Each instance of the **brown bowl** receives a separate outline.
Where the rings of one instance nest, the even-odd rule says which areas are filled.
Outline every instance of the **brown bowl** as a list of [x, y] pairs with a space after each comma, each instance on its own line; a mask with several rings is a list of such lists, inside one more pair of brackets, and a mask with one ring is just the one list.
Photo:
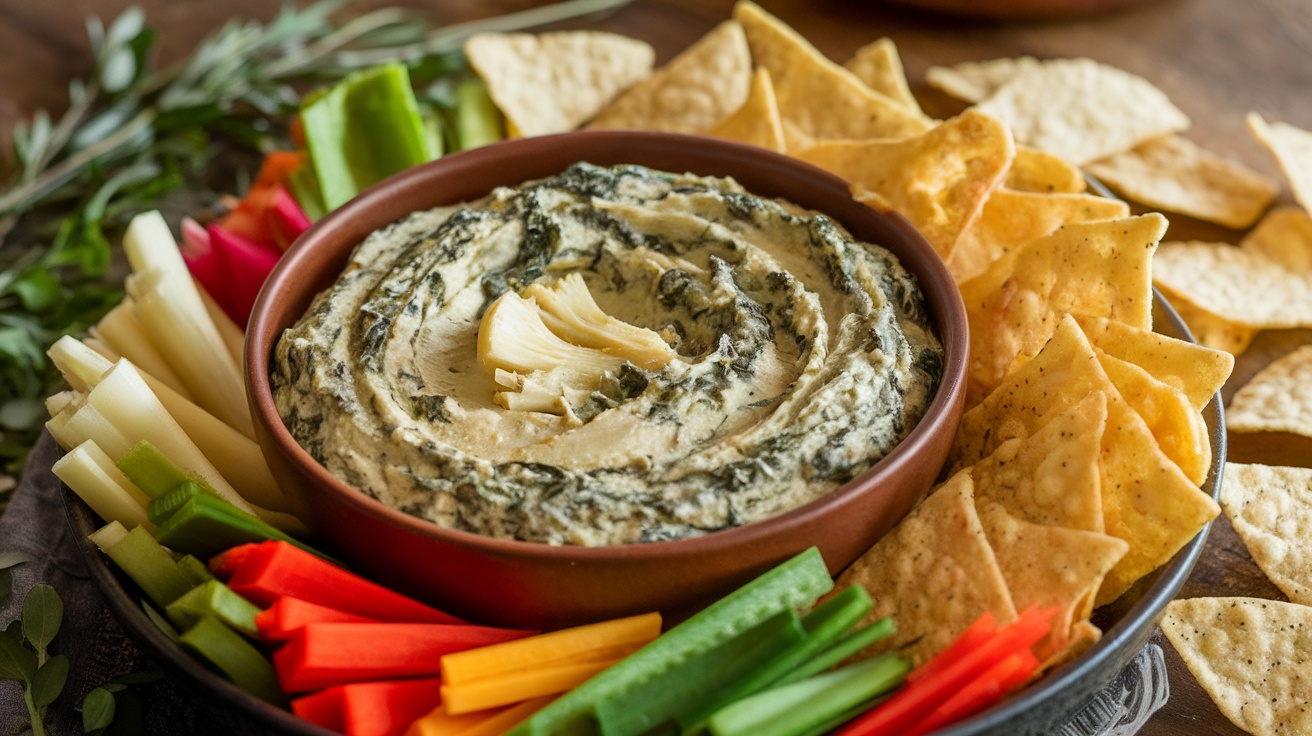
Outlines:
[[[709, 138], [607, 130], [510, 141], [450, 156], [399, 174], [365, 192], [314, 225], [279, 262], [256, 301], [246, 337], [246, 380], [259, 442], [279, 483], [307, 510], [309, 523], [335, 551], [372, 578], [474, 622], [503, 626], [555, 628], [656, 609], [675, 619], [726, 593], [779, 562], [812, 545], [818, 545], [832, 573], [841, 570], [881, 537], [917, 503], [939, 475], [961, 414], [968, 342], [965, 309], [946, 267], [921, 235], [899, 215], [879, 213], [851, 199], [845, 182], [805, 163], [755, 148]], [[371, 232], [414, 211], [476, 199], [499, 187], [554, 175], [581, 160], [600, 165], [631, 163], [669, 171], [732, 177], [752, 193], [784, 199], [826, 213], [860, 239], [886, 246], [920, 282], [945, 353], [943, 380], [927, 412], [907, 438], [865, 473], [816, 501], [770, 519], [692, 539], [608, 547], [556, 546], [491, 538], [445, 528], [391, 509], [335, 478], [297, 444], [276, 412], [269, 381], [269, 362], [279, 336], [305, 313], [314, 297], [336, 280], [354, 247]]]

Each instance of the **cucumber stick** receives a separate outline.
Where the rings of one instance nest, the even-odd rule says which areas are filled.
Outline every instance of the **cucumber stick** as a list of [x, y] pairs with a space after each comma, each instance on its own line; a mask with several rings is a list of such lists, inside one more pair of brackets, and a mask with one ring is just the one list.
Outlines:
[[769, 571], [676, 626], [642, 649], [568, 693], [520, 724], [510, 732], [511, 736], [584, 735], [598, 732], [594, 713], [599, 703], [621, 696], [659, 676], [699, 653], [713, 649], [741, 633], [780, 613], [809, 605], [833, 587], [833, 581], [817, 548], [812, 547]]
[[778, 680], [774, 685], [783, 685], [813, 676], [836, 665], [876, 642], [896, 632], [893, 617], [884, 617], [868, 625], [844, 635], [830, 646]]

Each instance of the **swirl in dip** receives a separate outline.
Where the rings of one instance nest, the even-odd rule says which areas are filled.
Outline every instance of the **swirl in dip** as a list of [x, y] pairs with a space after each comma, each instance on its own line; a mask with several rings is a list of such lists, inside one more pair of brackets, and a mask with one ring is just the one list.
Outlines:
[[[826, 216], [745, 192], [734, 181], [666, 173], [636, 166], [602, 167], [579, 163], [556, 177], [497, 190], [478, 202], [417, 212], [366, 238], [339, 279], [278, 342], [270, 376], [279, 413], [296, 440], [335, 476], [389, 506], [444, 526], [496, 537], [560, 544], [607, 545], [685, 538], [760, 520], [795, 508], [834, 490], [890, 451], [924, 414], [940, 378], [943, 358], [918, 284], [886, 249], [855, 241]], [[505, 309], [494, 332], [487, 325], [502, 296], [534, 314], [535, 299], [572, 283], [630, 332], [646, 334], [667, 357], [657, 361], [627, 360], [622, 350], [570, 346], [557, 371], [527, 374], [491, 368], [489, 340], [500, 356], [542, 358], [527, 337], [541, 322], [518, 329]], [[523, 399], [532, 389], [552, 395], [553, 405]], [[602, 368], [584, 368], [580, 356], [600, 356]]]

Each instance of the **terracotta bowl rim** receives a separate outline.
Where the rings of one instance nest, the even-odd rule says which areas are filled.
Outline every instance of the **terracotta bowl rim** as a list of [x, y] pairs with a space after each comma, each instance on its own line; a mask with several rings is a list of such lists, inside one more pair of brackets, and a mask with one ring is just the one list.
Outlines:
[[[582, 131], [506, 141], [443, 157], [395, 175], [366, 190], [312, 225], [278, 262], [257, 297], [247, 329], [244, 366], [245, 382], [262, 449], [267, 453], [271, 441], [284, 458], [312, 477], [317, 493], [331, 494], [360, 512], [416, 535], [496, 557], [531, 557], [580, 562], [611, 561], [703, 555], [752, 545], [757, 541], [786, 534], [833, 512], [874, 488], [899, 465], [915, 462], [936, 432], [955, 432], [964, 391], [969, 339], [965, 306], [945, 264], [922, 235], [900, 213], [869, 210], [899, 233], [904, 247], [916, 250], [925, 273], [918, 273], [900, 253], [899, 259], [918, 279], [945, 353], [942, 376], [929, 407], [914, 428], [892, 451], [859, 475], [825, 495], [777, 516], [693, 538], [609, 546], [551, 545], [545, 543], [496, 538], [441, 526], [389, 507], [331, 475], [291, 435], [275, 409], [267, 366], [280, 335], [273, 334], [270, 314], [280, 312], [278, 294], [297, 287], [313, 248], [351, 220], [369, 216], [398, 193], [419, 185], [446, 169], [461, 166], [503, 166], [521, 150], [542, 146], [579, 145], [582, 162], [588, 145], [660, 146], [698, 147], [737, 157], [734, 166], [758, 167], [762, 161], [791, 170], [801, 182], [833, 189], [847, 197], [848, 185], [836, 176], [797, 159], [747, 145], [700, 136], [632, 131]], [[843, 219], [832, 217], [846, 228]]]

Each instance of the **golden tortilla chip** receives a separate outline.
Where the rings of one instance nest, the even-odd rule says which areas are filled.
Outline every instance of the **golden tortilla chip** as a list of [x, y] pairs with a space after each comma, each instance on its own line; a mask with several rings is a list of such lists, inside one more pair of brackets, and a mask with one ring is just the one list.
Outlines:
[[1259, 329], [1236, 324], [1199, 307], [1188, 300], [1188, 298], [1158, 284], [1159, 289], [1188, 328], [1191, 335], [1200, 345], [1229, 353], [1232, 357], [1242, 354], [1252, 342]]
[[1159, 380], [1175, 387], [1183, 392], [1195, 409], [1200, 411], [1214, 398], [1231, 374], [1235, 358], [1228, 352], [1164, 335], [1109, 319], [1084, 315], [1073, 315], [1092, 345], [1110, 355], [1137, 365]]
[[1106, 394], [1095, 392], [1045, 422], [1031, 435], [1002, 442], [986, 457], [971, 466], [977, 505], [997, 504], [1014, 516], [1032, 523], [1095, 532], [1104, 532], [1099, 468], [1101, 440], [1106, 421]]
[[899, 211], [916, 227], [945, 259], [951, 252], [964, 229], [977, 217], [987, 196], [999, 185], [1015, 152], [1007, 129], [996, 120], [969, 110], [917, 137], [901, 140], [835, 141], [816, 145], [797, 154], [800, 159], [834, 173], [852, 185], [855, 198], [878, 209]]
[[1294, 274], [1312, 277], [1312, 217], [1301, 208], [1289, 206], [1273, 208], [1240, 242], [1241, 248], [1255, 254], [1259, 254], [1279, 264]]
[[1166, 607], [1160, 626], [1195, 678], [1223, 713], [1239, 728], [1252, 734], [1312, 734], [1312, 607], [1255, 598], [1197, 598], [1171, 601]]
[[1212, 459], [1210, 444], [1205, 421], [1182, 391], [1153, 377], [1149, 372], [1133, 363], [1109, 355], [1099, 349], [1098, 356], [1103, 368], [1121, 396], [1144, 420], [1163, 453], [1174, 461], [1189, 480], [1200, 485], [1206, 478]]
[[1295, 603], [1312, 606], [1312, 541], [1307, 534], [1312, 525], [1312, 469], [1305, 468], [1228, 463], [1223, 474], [1219, 502], [1253, 559], [1271, 581]]
[[909, 87], [900, 57], [892, 39], [884, 37], [859, 48], [843, 66], [849, 70], [869, 88], [900, 104], [908, 111], [923, 117], [925, 116]]
[[1054, 59], [1021, 71], [975, 107], [1000, 119], [1009, 125], [1017, 141], [1056, 154], [1074, 165], [1082, 165], [1131, 148], [1147, 139], [1186, 129], [1190, 121], [1162, 92], [1143, 78], [1089, 59]]
[[1094, 599], [1105, 575], [1126, 553], [1128, 545], [1125, 541], [1101, 533], [1035, 524], [1010, 514], [998, 504], [976, 505], [980, 521], [1017, 610], [1033, 606], [1058, 608], [1050, 620], [1051, 630], [1032, 650], [1041, 661], [1057, 655], [1072, 645], [1074, 625], [1088, 619], [1092, 612]]
[[985, 611], [992, 611], [1001, 624], [1015, 619], [1017, 613], [976, 511], [970, 474], [962, 472], [935, 489], [913, 512], [837, 577], [835, 591], [858, 583], [871, 595], [875, 605], [862, 623], [893, 615], [898, 631], [857, 656], [867, 657], [895, 648], [916, 667], [944, 648]]
[[1279, 191], [1278, 183], [1236, 161], [1210, 152], [1180, 135], [1167, 135], [1148, 140], [1131, 149], [1091, 163], [1086, 168], [1090, 173], [1119, 194], [1146, 206], [1187, 215], [1235, 229], [1247, 228], [1253, 224], [1270, 205]]
[[950, 67], [932, 66], [926, 70], [926, 83], [956, 98], [973, 103], [982, 101], [1004, 84], [1025, 70], [1041, 68], [1042, 62], [1032, 56], [1013, 57], [974, 62], [965, 62]]
[[1238, 433], [1259, 432], [1287, 432], [1312, 438], [1312, 345], [1304, 345], [1269, 364], [1235, 393], [1226, 412], [1227, 430]]
[[1282, 122], [1267, 122], [1259, 114], [1250, 112], [1246, 119], [1249, 129], [1273, 154], [1289, 182], [1295, 198], [1305, 210], [1312, 211], [1312, 133]]
[[1017, 145], [1015, 157], [1005, 179], [1004, 184], [1007, 188], [1019, 191], [1055, 194], [1062, 193], [1078, 194], [1087, 191], [1087, 182], [1081, 170], [1055, 155], [1025, 145]]
[[464, 49], [471, 66], [486, 83], [490, 97], [505, 116], [509, 126], [523, 137], [570, 131], [586, 122], [607, 106], [618, 94], [649, 75], [654, 62], [654, 51], [648, 43], [615, 34], [596, 31], [561, 31], [538, 34], [514, 33], [483, 33], [474, 35], [466, 41]]
[[760, 68], [754, 72], [747, 98], [739, 109], [706, 131], [708, 135], [756, 146], [780, 153], [787, 151], [783, 127], [768, 69]]
[[971, 345], [967, 386], [967, 407], [977, 403], [1002, 380], [1017, 359], [1025, 360], [1043, 347], [1063, 314], [1068, 312], [1112, 318], [1144, 329], [1151, 327], [1151, 262], [1158, 240], [1168, 225], [1161, 215], [1152, 213], [1135, 217], [1070, 224], [1007, 254], [978, 276], [959, 285], [969, 320]]
[[1219, 243], [1191, 241], [1162, 243], [1153, 262], [1153, 280], [1160, 288], [1228, 321], [1247, 327], [1263, 329], [1281, 329], [1312, 325], [1312, 280], [1306, 275], [1292, 272], [1283, 264], [1254, 249]]
[[921, 134], [932, 125], [921, 117], [909, 112], [898, 103], [868, 88], [849, 71], [829, 60], [796, 32], [752, 2], [740, 0], [734, 6], [733, 16], [744, 28], [755, 64], [770, 71], [783, 119], [795, 125], [804, 135], [817, 139], [854, 139], [907, 137]]
[[1124, 218], [1130, 215], [1129, 207], [1122, 201], [1091, 195], [1059, 193], [1038, 193], [999, 187], [992, 192], [984, 204], [980, 215], [962, 234], [948, 261], [949, 268], [959, 283], [980, 274], [992, 263], [1010, 251], [1051, 232], [1066, 223]]
[[589, 124], [589, 128], [614, 129], [635, 129], [687, 133], [700, 133], [741, 107], [747, 98], [752, 74], [751, 56], [742, 27], [736, 21], [724, 21], [652, 75], [629, 88]]

